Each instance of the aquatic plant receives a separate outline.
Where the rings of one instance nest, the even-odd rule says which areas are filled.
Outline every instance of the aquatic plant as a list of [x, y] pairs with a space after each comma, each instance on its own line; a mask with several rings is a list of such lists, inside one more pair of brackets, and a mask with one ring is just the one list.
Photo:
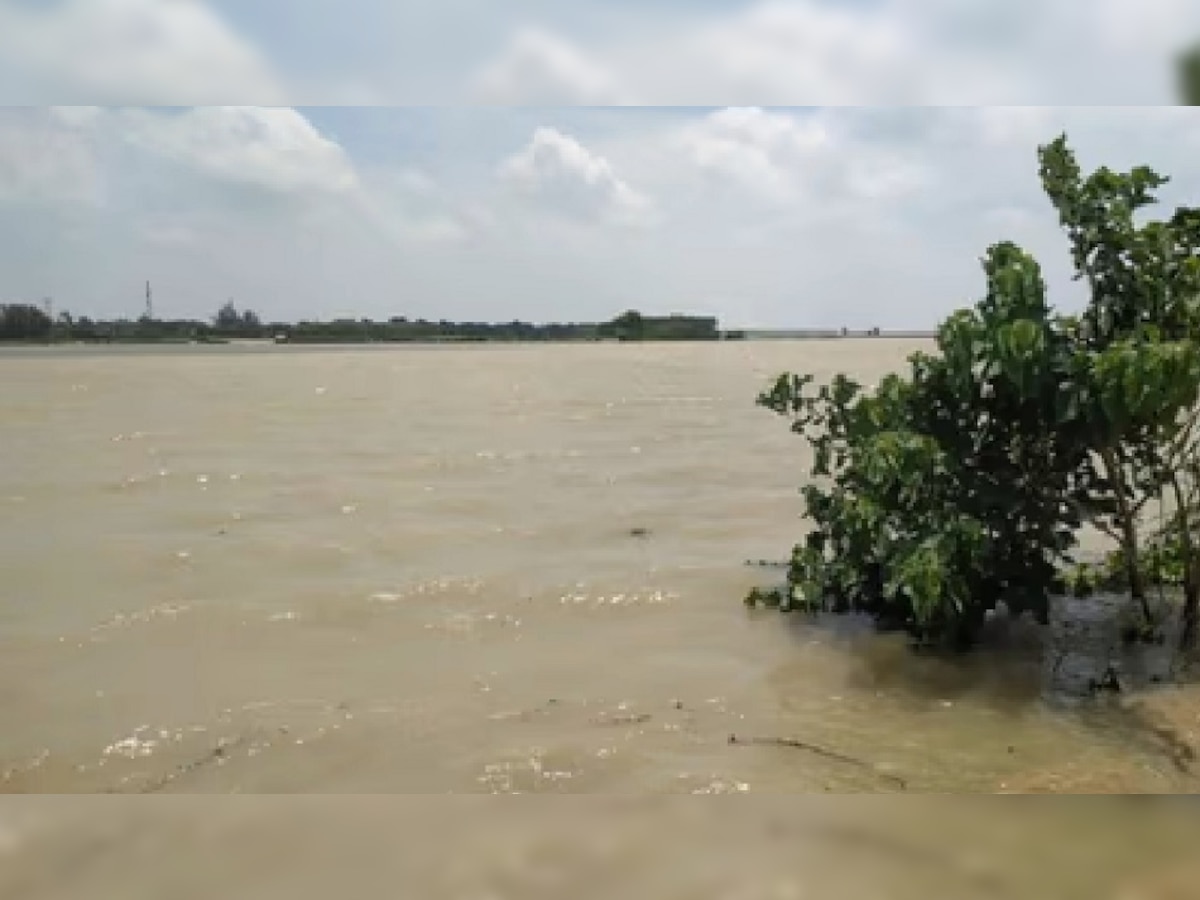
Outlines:
[[1176, 512], [1155, 537], [1154, 547], [1171, 547], [1187, 598], [1185, 614], [1194, 624], [1200, 588], [1200, 475], [1196, 413], [1200, 371], [1200, 211], [1180, 208], [1168, 221], [1140, 223], [1137, 216], [1167, 179], [1142, 166], [1122, 175], [1103, 167], [1085, 179], [1064, 136], [1039, 149], [1041, 180], [1069, 239], [1077, 277], [1091, 289], [1087, 307], [1078, 318], [1053, 313], [1037, 261], [1011, 242], [994, 245], [983, 260], [987, 294], [973, 307], [955, 312], [938, 328], [935, 353], [914, 353], [905, 375], [891, 375], [869, 391], [842, 374], [814, 390], [811, 376], [784, 374], [759, 399], [760, 404], [789, 419], [812, 449], [811, 481], [801, 490], [813, 530], [794, 551], [781, 607], [868, 612], [881, 622], [905, 628], [923, 643], [968, 645], [989, 611], [1003, 602], [1014, 613], [1029, 611], [1045, 621], [1050, 596], [1070, 586], [1079, 591], [1094, 574], [1071, 568], [1080, 528], [1089, 524], [1111, 535], [1119, 546], [1121, 580], [1148, 618], [1147, 573], [1162, 579], [1167, 551], [1153, 551], [1139, 530], [1151, 501], [1173, 502]]

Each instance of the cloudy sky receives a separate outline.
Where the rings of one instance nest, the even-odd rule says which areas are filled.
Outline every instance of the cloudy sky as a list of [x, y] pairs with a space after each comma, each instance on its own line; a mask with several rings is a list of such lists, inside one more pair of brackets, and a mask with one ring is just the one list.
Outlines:
[[999, 14], [967, 0], [702, 0], [530, 2], [500, 5], [479, 0], [356, 0], [353, 18], [318, 0], [0, 2], [0, 122], [0, 300], [52, 296], [58, 307], [93, 315], [137, 314], [145, 279], [151, 279], [161, 315], [207, 316], [228, 297], [271, 318], [408, 315], [441, 318], [562, 320], [604, 318], [628, 307], [717, 313], [728, 325], [926, 327], [979, 291], [978, 257], [995, 239], [1015, 239], [1040, 255], [1063, 306], [1076, 302], [1061, 238], [1037, 184], [1036, 145], [1066, 130], [1087, 166], [1149, 164], [1174, 177], [1165, 201], [1200, 200], [1200, 117], [1190, 108], [1172, 108], [1169, 57], [1186, 35], [1200, 35], [1200, 3], [1181, 0], [1092, 0], [1088, 3], [1010, 0]]

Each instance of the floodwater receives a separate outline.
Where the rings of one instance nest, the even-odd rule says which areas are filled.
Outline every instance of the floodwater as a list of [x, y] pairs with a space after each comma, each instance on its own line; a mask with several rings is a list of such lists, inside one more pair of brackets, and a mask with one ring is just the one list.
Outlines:
[[23, 900], [158, 900], [183, 896], [293, 900], [359, 894], [454, 900], [544, 900], [642, 897], [669, 900], [941, 900], [1195, 900], [1200, 894], [1195, 815], [1174, 801], [1139, 798], [1062, 798], [825, 796], [732, 798], [648, 797], [294, 797], [10, 798], [0, 810], [0, 896]]
[[1200, 704], [1182, 693], [1170, 697], [1175, 731], [1137, 710], [1060, 710], [1038, 701], [1038, 663], [1018, 653], [985, 653], [964, 664], [915, 659], [898, 643], [743, 608], [745, 591], [779, 576], [745, 560], [784, 558], [799, 535], [805, 445], [752, 399], [779, 370], [848, 371], [869, 382], [896, 368], [922, 341], [851, 340], [717, 344], [308, 349], [284, 347], [4, 351], [0, 371], [0, 792], [554, 794], [1192, 792], [1198, 783], [1180, 746], [1200, 731]]

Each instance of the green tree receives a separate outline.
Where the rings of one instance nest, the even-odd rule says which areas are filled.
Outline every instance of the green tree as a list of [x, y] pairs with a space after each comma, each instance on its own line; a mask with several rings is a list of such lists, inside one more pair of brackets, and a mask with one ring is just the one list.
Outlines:
[[32, 304], [0, 305], [0, 340], [20, 341], [29, 340], [47, 340], [51, 336], [54, 324], [52, 319], [40, 308]]
[[1086, 179], [1063, 137], [1042, 149], [1042, 181], [1069, 238], [1077, 278], [1087, 283], [1091, 300], [1075, 331], [1078, 344], [1069, 375], [1062, 385], [1066, 413], [1084, 425], [1086, 441], [1101, 462], [1100, 477], [1090, 477], [1086, 484], [1096, 515], [1090, 520], [1117, 539], [1123, 552], [1127, 583], [1134, 597], [1146, 607], [1146, 570], [1139, 556], [1143, 542], [1138, 530], [1147, 507], [1169, 489], [1181, 502], [1186, 489], [1181, 483], [1179, 452], [1191, 446], [1200, 374], [1200, 210], [1180, 208], [1167, 220], [1138, 224], [1138, 212], [1156, 203], [1154, 191], [1169, 181], [1145, 166], [1120, 175], [1103, 167]]
[[801, 490], [815, 528], [794, 555], [789, 578], [793, 594], [784, 603], [868, 612], [885, 622], [902, 626], [924, 641], [965, 645], [1000, 599], [1016, 612], [1029, 610], [1044, 619], [1058, 566], [1073, 543], [1073, 532], [1059, 520], [1072, 490], [1071, 476], [1087, 454], [1071, 431], [1057, 429], [1053, 373], [1064, 351], [1037, 263], [1011, 243], [994, 246], [983, 263], [989, 290], [983, 301], [950, 317], [937, 332], [937, 354], [913, 354], [908, 377], [889, 376], [871, 393], [841, 375], [814, 394], [805, 391], [812, 378], [784, 375], [759, 403], [793, 419], [793, 429], [806, 436], [813, 449], [812, 481]]
[[1080, 318], [1054, 315], [1037, 262], [1013, 243], [997, 244], [984, 259], [987, 293], [974, 307], [950, 315], [937, 332], [937, 353], [912, 355], [907, 376], [892, 375], [870, 392], [843, 376], [810, 393], [811, 376], [783, 375], [758, 402], [790, 419], [813, 449], [812, 480], [802, 490], [813, 530], [793, 554], [788, 591], [773, 598], [779, 605], [862, 610], [906, 628], [923, 641], [967, 644], [987, 613], [1002, 600], [1014, 611], [1030, 610], [1043, 619], [1084, 521], [1106, 530], [1119, 542], [1122, 580], [1147, 614], [1147, 566], [1139, 526], [1148, 503], [1172, 492], [1178, 512], [1158, 543], [1171, 545], [1184, 575], [1186, 619], [1194, 625], [1200, 577], [1196, 556], [1200, 498], [1196, 405], [1200, 389], [1200, 211], [1181, 208], [1167, 221], [1139, 224], [1138, 216], [1166, 180], [1145, 166], [1121, 175], [1104, 168], [1085, 179], [1064, 137], [1039, 149], [1043, 185], [1069, 238], [1077, 274], [1090, 288], [1089, 304]]
[[645, 320], [641, 313], [635, 310], [629, 310], [613, 320], [612, 324], [615, 334], [620, 340], [629, 341], [641, 341], [645, 335]]

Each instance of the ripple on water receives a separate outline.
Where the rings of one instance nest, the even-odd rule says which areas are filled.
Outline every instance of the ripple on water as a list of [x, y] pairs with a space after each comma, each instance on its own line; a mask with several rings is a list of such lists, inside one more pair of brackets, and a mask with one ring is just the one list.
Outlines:
[[562, 752], [550, 752], [540, 746], [521, 753], [515, 753], [506, 758], [485, 764], [477, 781], [488, 793], [499, 794], [570, 792], [570, 783], [578, 776], [580, 768], [577, 760], [572, 759], [570, 754]]
[[416, 599], [441, 597], [450, 594], [460, 596], [464, 595], [477, 596], [485, 590], [486, 584], [483, 579], [455, 576], [442, 576], [415, 583], [395, 590], [373, 592], [366, 598], [370, 604], [393, 605]]
[[377, 590], [366, 596], [367, 605], [384, 607], [399, 606], [413, 602], [432, 600], [449, 596], [474, 598], [483, 592], [487, 584], [479, 578], [467, 578], [451, 576], [445, 576], [415, 583], [392, 590]]
[[129, 759], [134, 759], [149, 756], [166, 741], [178, 742], [183, 740], [184, 735], [181, 728], [173, 732], [167, 729], [153, 730], [150, 725], [140, 725], [131, 734], [108, 745], [103, 751], [104, 756], [119, 756]]
[[748, 782], [729, 779], [716, 776], [699, 777], [688, 773], [684, 773], [679, 776], [680, 786], [689, 794], [732, 794], [750, 792], [750, 786]]
[[619, 607], [663, 606], [678, 601], [680, 595], [674, 592], [658, 589], [647, 589], [610, 593], [592, 593], [577, 590], [560, 595], [558, 599], [559, 604], [566, 607], [596, 609]]
[[477, 636], [503, 629], [512, 631], [521, 627], [521, 619], [511, 615], [479, 611], [481, 612], [461, 612], [453, 613], [435, 622], [426, 623], [424, 628], [429, 631], [434, 631], [461, 637]]
[[167, 602], [129, 613], [117, 613], [110, 618], [93, 626], [91, 632], [93, 640], [100, 640], [115, 632], [141, 625], [147, 625], [163, 621], [172, 621], [191, 611], [192, 607], [188, 604]]
[[[311, 747], [360, 719], [375, 717], [391, 718], [407, 715], [404, 704], [365, 704], [360, 708], [351, 708], [349, 703], [300, 698], [292, 700], [256, 700], [222, 711], [213, 721], [170, 726], [142, 724], [102, 746], [98, 759], [69, 765], [73, 780], [67, 784], [63, 771], [52, 774], [51, 790], [67, 789], [112, 792], [151, 793], [178, 788], [188, 790], [213, 770], [230, 768], [223, 778], [237, 780], [249, 774], [244, 767], [267, 754], [289, 752], [311, 752]], [[47, 790], [37, 782], [38, 773], [29, 765], [22, 771], [4, 776], [7, 788]]]

